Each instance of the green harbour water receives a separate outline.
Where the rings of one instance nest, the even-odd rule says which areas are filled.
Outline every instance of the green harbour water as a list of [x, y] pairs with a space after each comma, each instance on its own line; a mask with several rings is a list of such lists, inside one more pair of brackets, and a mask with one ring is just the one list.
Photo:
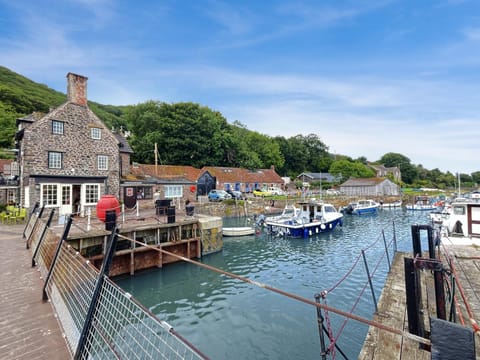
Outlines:
[[[266, 289], [258, 285], [265, 284], [286, 293], [314, 301], [314, 295], [328, 289], [326, 300], [328, 305], [360, 316], [371, 320], [375, 310], [361, 253], [364, 250], [378, 300], [388, 271], [383, 234], [388, 243], [393, 237], [393, 226], [394, 222], [398, 250], [411, 251], [411, 224], [429, 224], [428, 212], [418, 212], [399, 209], [385, 209], [374, 215], [344, 215], [344, 225], [331, 232], [306, 239], [273, 238], [264, 233], [253, 236], [224, 238], [224, 249], [220, 252], [204, 256], [200, 262], [254, 281], [257, 286], [189, 263], [174, 263], [163, 268], [139, 272], [135, 276], [116, 278], [116, 282], [160, 318], [174, 327], [179, 333], [211, 359], [320, 359], [320, 345], [316, 307]], [[345, 318], [333, 313], [324, 314], [334, 337], [338, 337], [337, 343], [349, 358], [357, 359], [369, 327], [365, 324], [352, 320], [345, 322]], [[245, 226], [246, 220], [242, 219], [224, 219], [224, 226]]]

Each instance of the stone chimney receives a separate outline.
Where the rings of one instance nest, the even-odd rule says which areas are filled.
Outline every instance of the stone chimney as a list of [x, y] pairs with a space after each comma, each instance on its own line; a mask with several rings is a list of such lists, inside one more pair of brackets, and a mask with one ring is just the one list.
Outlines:
[[67, 73], [67, 97], [68, 101], [79, 105], [86, 106], [87, 104], [87, 82], [88, 78], [83, 76], [72, 73]]

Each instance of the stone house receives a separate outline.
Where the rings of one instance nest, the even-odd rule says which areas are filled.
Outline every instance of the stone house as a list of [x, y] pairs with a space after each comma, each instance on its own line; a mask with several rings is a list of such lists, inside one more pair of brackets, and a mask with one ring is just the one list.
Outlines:
[[283, 187], [285, 181], [275, 172], [274, 168], [252, 171], [241, 168], [207, 166], [200, 169], [189, 166], [134, 164], [130, 167], [130, 174], [122, 179], [121, 187], [123, 200], [136, 194], [137, 199], [150, 201], [154, 196], [155, 191], [159, 193], [161, 199], [184, 200], [197, 200], [199, 196], [206, 196], [211, 189], [237, 190], [247, 193], [259, 188], [272, 186]]
[[[210, 189], [237, 190], [246, 193], [252, 192], [254, 190], [273, 186], [283, 188], [285, 184], [283, 179], [276, 173], [274, 166], [267, 169], [248, 170], [243, 168], [221, 167], [206, 166], [202, 168], [200, 177], [207, 173], [210, 175], [214, 182], [210, 187], [205, 189], [207, 193], [200, 193], [197, 195], [206, 195]], [[199, 183], [199, 191], [201, 187]]]
[[121, 188], [121, 196], [127, 207], [131, 207], [138, 200], [140, 204], [145, 203], [153, 204], [156, 192], [159, 199], [169, 199], [177, 203], [188, 200], [195, 200], [197, 187], [196, 186], [200, 170], [191, 166], [159, 165], [152, 165], [133, 163], [130, 169], [130, 174], [122, 179]]
[[368, 164], [368, 166], [375, 170], [377, 178], [378, 177], [388, 177], [390, 174], [395, 182], [400, 182], [401, 180], [401, 172], [399, 168], [395, 166], [396, 167], [386, 167], [382, 164], [378, 165], [372, 164]]
[[400, 196], [400, 187], [388, 179], [384, 178], [379, 178], [375, 177], [373, 178], [352, 178], [348, 180], [339, 186], [339, 190], [345, 195], [350, 196]]
[[18, 163], [12, 160], [4, 159], [0, 159], [0, 204], [16, 204], [18, 197]]
[[102, 195], [107, 194], [119, 196], [120, 174], [120, 161], [119, 140], [88, 107], [87, 98], [87, 78], [73, 73], [67, 73], [67, 102], [43, 116], [35, 114], [17, 120], [16, 146], [18, 150], [17, 159], [20, 171], [19, 178], [19, 205], [29, 208], [38, 201], [43, 207], [56, 209], [59, 216], [79, 212], [83, 214], [86, 209], [94, 207]]
[[335, 176], [327, 172], [323, 173], [322, 173], [303, 172], [296, 177], [296, 181], [300, 181], [303, 183], [319, 182], [323, 182], [334, 183], [340, 181], [341, 177], [337, 176]]

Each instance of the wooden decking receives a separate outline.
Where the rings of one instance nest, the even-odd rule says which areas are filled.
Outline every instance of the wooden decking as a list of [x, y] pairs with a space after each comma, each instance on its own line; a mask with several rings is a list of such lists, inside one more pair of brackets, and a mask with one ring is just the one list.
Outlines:
[[[388, 277], [383, 291], [378, 303], [378, 311], [373, 320], [389, 327], [408, 331], [405, 288], [404, 273], [404, 257], [410, 255], [403, 253], [396, 253], [392, 266], [391, 271]], [[358, 359], [392, 360], [395, 359], [430, 359], [430, 353], [419, 348], [419, 344], [415, 341], [409, 339], [375, 327], [370, 327], [364, 345]]]
[[50, 303], [42, 301], [42, 294], [43, 282], [37, 269], [31, 267], [31, 252], [26, 250], [25, 241], [21, 236], [25, 225], [12, 225], [0, 224], [0, 309], [0, 359], [57, 359], [62, 360], [71, 358], [67, 345]]
[[[470, 314], [473, 314], [473, 321], [480, 321], [480, 240], [477, 244], [469, 240], [463, 242], [453, 239], [443, 239], [442, 243], [441, 258], [446, 268], [450, 269], [447, 259], [452, 259], [460, 287], [455, 291], [459, 309], [457, 313], [457, 323], [468, 328], [472, 329]], [[396, 253], [391, 270], [378, 304], [378, 311], [373, 320], [388, 327], [408, 332], [408, 321], [406, 303], [404, 265], [404, 257], [412, 257], [411, 253]], [[419, 342], [412, 340], [408, 337], [399, 335], [374, 327], [370, 327], [361, 352], [358, 358], [364, 360], [419, 359], [431, 359], [431, 352], [421, 349]], [[428, 316], [436, 317], [435, 299], [433, 278], [430, 272], [423, 270], [421, 276], [422, 304], [426, 334], [430, 334]], [[475, 336], [475, 340], [477, 359], [480, 359], [479, 332]], [[462, 289], [468, 306], [464, 304], [461, 294], [460, 288]]]

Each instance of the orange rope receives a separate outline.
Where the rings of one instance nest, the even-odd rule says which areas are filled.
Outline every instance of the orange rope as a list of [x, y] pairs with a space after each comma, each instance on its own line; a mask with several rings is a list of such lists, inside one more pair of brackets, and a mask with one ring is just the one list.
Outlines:
[[472, 327], [475, 333], [479, 332], [480, 331], [480, 327], [479, 326], [474, 318], [473, 312], [467, 299], [465, 293], [461, 284], [458, 279], [456, 268], [454, 264], [453, 260], [445, 246], [443, 246], [444, 251], [446, 255], [445, 256], [449, 262], [451, 270], [454, 275], [454, 278], [465, 306]]

